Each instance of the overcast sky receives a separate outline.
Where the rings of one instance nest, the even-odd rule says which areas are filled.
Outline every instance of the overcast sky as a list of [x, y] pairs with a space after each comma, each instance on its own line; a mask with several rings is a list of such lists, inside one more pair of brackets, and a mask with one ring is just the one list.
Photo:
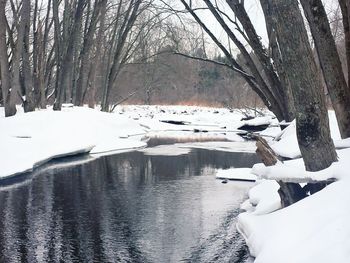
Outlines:
[[[262, 39], [263, 43], [267, 46], [268, 42], [265, 24], [263, 13], [260, 4], [260, 0], [245, 0], [245, 6], [248, 14], [258, 34]], [[205, 11], [198, 11], [196, 12], [200, 17], [217, 37], [227, 44], [227, 36], [223, 29], [212, 15], [209, 10]], [[226, 3], [226, 0], [217, 0], [217, 2], [222, 12], [223, 11], [231, 17], [234, 18], [234, 15], [230, 8]], [[323, 0], [327, 12], [335, 9], [337, 5], [337, 1], [331, 0]], [[192, 3], [194, 7], [206, 7], [202, 0], [193, 0]], [[183, 9], [182, 3], [176, 7]], [[231, 29], [234, 29], [234, 26], [231, 26]], [[243, 41], [243, 38], [239, 38]], [[231, 24], [228, 22], [229, 26]], [[230, 46], [234, 47], [233, 45]]]

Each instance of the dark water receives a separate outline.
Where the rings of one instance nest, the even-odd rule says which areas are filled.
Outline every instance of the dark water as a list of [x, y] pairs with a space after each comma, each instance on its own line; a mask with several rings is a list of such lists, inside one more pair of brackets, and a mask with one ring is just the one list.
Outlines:
[[40, 171], [22, 183], [0, 187], [0, 262], [193, 262], [245, 262], [248, 254], [243, 241], [234, 228], [239, 205], [251, 184], [246, 182], [231, 182], [223, 185], [220, 180], [215, 180], [215, 168], [248, 166], [257, 161], [255, 155], [243, 153], [228, 153], [196, 149], [187, 155], [177, 156], [147, 156], [139, 152], [135, 152], [103, 157], [93, 161], [69, 167], [57, 168], [63, 161], [51, 163], [50, 169]]

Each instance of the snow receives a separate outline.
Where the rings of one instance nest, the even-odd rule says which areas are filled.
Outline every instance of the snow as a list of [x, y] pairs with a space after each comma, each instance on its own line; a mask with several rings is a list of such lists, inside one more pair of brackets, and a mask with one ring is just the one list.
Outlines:
[[162, 145], [154, 147], [146, 148], [140, 151], [144, 152], [145, 155], [155, 155], [172, 156], [176, 156], [188, 154], [191, 150], [190, 148], [181, 147], [183, 146], [180, 144], [175, 144], [171, 145]]
[[248, 195], [250, 204], [254, 207], [254, 210], [250, 212], [254, 215], [257, 215], [269, 213], [281, 208], [281, 204], [279, 195], [277, 191], [280, 187], [276, 181], [272, 180], [264, 180], [250, 190]]
[[21, 172], [30, 171], [34, 168], [54, 158], [70, 155], [74, 155], [84, 153], [99, 153], [120, 150], [140, 148], [146, 146], [145, 142], [140, 141], [141, 136], [146, 134], [143, 128], [137, 123], [124, 116], [118, 116], [114, 114], [105, 113], [87, 108], [78, 107], [74, 108], [70, 107], [66, 107], [62, 111], [44, 110], [22, 114], [18, 114], [12, 117], [4, 118], [0, 118], [0, 155], [0, 178], [12, 176]]
[[273, 166], [267, 167], [260, 163], [254, 165], [251, 172], [259, 178], [261, 179], [280, 180], [287, 182], [303, 183], [308, 182], [326, 181], [327, 180], [333, 181], [336, 179], [341, 179], [347, 176], [348, 171], [350, 171], [350, 165], [349, 161], [350, 151], [350, 147], [345, 149], [337, 150], [338, 162], [333, 163], [331, 166], [323, 170], [316, 172], [310, 172], [305, 170], [304, 164], [301, 158], [294, 160], [286, 161], [283, 163], [280, 162]]
[[216, 174], [216, 178], [221, 179], [237, 180], [256, 181], [257, 178], [256, 175], [252, 174], [250, 168], [233, 168], [231, 169], [218, 169]]
[[[278, 122], [268, 111], [266, 116], [262, 117], [258, 117], [251, 120], [241, 120], [244, 116], [240, 111], [233, 111], [223, 108], [214, 108], [190, 106], [160, 106], [120, 105], [116, 107], [114, 112], [118, 114], [127, 116], [137, 121], [142, 126], [153, 132], [161, 131], [162, 133], [167, 132], [178, 132], [182, 131], [193, 132], [203, 131], [212, 134], [224, 134], [228, 140], [237, 140], [237, 132], [242, 133], [243, 132], [237, 129], [246, 124], [254, 126], [265, 124], [275, 124]], [[187, 125], [180, 125], [165, 123], [170, 121], [182, 122]]]
[[[350, 179], [349, 175], [350, 167], [350, 148], [336, 150], [339, 160], [326, 169], [316, 172], [305, 171], [304, 164], [301, 158], [289, 161], [279, 162], [274, 166], [266, 167], [262, 164], [254, 165], [251, 172], [263, 180], [249, 191], [249, 199], [242, 204], [241, 208], [247, 212], [239, 214], [237, 228], [244, 237], [249, 248], [251, 255], [255, 257], [255, 263], [277, 263], [281, 262], [292, 263], [296, 262], [301, 263], [318, 262], [316, 263], [337, 262], [342, 263], [349, 262], [350, 254], [350, 228], [348, 224], [350, 217], [350, 212], [347, 208], [350, 201], [350, 195], [348, 190], [350, 186]], [[336, 181], [317, 193], [307, 197], [300, 201], [286, 208], [280, 209], [279, 197], [277, 192], [279, 187], [275, 180], [300, 183], [313, 182], [324, 180]], [[281, 144], [273, 144], [280, 154], [292, 156], [296, 148], [295, 133], [295, 126], [291, 125], [281, 133], [279, 142], [283, 142], [284, 150]], [[330, 120], [333, 139], [342, 143], [343, 148], [348, 147], [349, 139], [342, 140], [334, 127], [335, 123], [333, 112], [330, 112]], [[341, 144], [336, 141], [336, 145]]]
[[[281, 156], [293, 159], [301, 157], [301, 153], [298, 145], [296, 131], [296, 124], [294, 120], [291, 124], [278, 135], [276, 136], [276, 140], [270, 142], [270, 146], [275, 152], [277, 154]], [[330, 126], [331, 136], [334, 142], [336, 148], [343, 148], [350, 147], [350, 138], [342, 140], [340, 134], [337, 123], [334, 111], [328, 111], [329, 120]]]
[[251, 254], [256, 258], [254, 263], [269, 262], [267, 263], [293, 262], [304, 263], [315, 262], [319, 263], [334, 262], [344, 263], [349, 261], [350, 255], [350, 228], [347, 226], [350, 219], [350, 213], [347, 208], [350, 201], [350, 195], [347, 193], [350, 186], [350, 180], [341, 180], [328, 186], [323, 190], [300, 201], [286, 208], [268, 214], [258, 215], [248, 212], [240, 214], [238, 220], [238, 228], [245, 238]]
[[[143, 141], [148, 137], [156, 136], [179, 138], [183, 137], [183, 142], [192, 141], [192, 143], [185, 143], [170, 147], [162, 146], [145, 150], [145, 154], [170, 154], [175, 155], [188, 153], [191, 148], [198, 148], [236, 152], [255, 152], [255, 143], [246, 143], [238, 134], [238, 128], [247, 123], [256, 125], [276, 122], [271, 114], [248, 121], [241, 121], [243, 114], [238, 111], [231, 111], [227, 109], [184, 106], [141, 106], [135, 105], [117, 106], [114, 113], [105, 113], [84, 107], [75, 107], [71, 104], [64, 104], [61, 111], [54, 111], [50, 109], [26, 113], [19, 107], [16, 115], [8, 118], [0, 117], [0, 127], [5, 127], [0, 130], [0, 179], [28, 171], [52, 159], [64, 156], [87, 153], [97, 156], [144, 148], [147, 144]], [[162, 121], [181, 121], [187, 125], [168, 124]], [[0, 107], [0, 116], [4, 116], [4, 109]]]
[[242, 126], [244, 125], [257, 126], [261, 125], [272, 124], [273, 122], [272, 118], [269, 116], [265, 116], [261, 117], [257, 117], [253, 119], [244, 121]]

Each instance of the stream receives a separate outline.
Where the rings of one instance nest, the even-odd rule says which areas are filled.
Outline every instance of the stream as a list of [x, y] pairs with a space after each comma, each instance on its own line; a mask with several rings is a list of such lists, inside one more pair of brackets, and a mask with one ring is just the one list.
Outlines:
[[199, 149], [193, 149], [188, 153], [175, 156], [149, 155], [143, 152], [131, 152], [102, 157], [93, 160], [78, 162], [85, 157], [75, 157], [79, 161], [74, 165], [65, 165], [68, 157], [49, 163], [49, 168], [39, 170], [25, 182], [0, 186], [0, 262], [233, 262], [250, 262], [249, 253], [243, 239], [237, 232], [235, 226], [240, 204], [245, 198], [252, 183], [246, 182], [231, 181], [225, 184], [215, 178], [216, 169], [235, 167], [250, 167], [259, 160], [253, 153], [236, 153]]

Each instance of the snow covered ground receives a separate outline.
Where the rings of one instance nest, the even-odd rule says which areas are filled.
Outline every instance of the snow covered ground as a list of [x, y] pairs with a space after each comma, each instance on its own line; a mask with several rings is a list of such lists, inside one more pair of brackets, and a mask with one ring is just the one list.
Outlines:
[[[349, 262], [350, 258], [350, 212], [347, 208], [350, 201], [350, 179], [349, 175], [350, 167], [350, 152], [348, 139], [341, 140], [337, 128], [334, 113], [330, 112], [330, 121], [333, 139], [337, 147], [342, 148], [337, 150], [339, 161], [323, 171], [315, 172], [306, 172], [301, 158], [283, 162], [271, 167], [266, 167], [261, 164], [256, 164], [250, 172], [259, 178], [258, 184], [249, 191], [249, 199], [240, 206], [245, 212], [239, 215], [237, 227], [245, 238], [251, 253], [255, 258], [255, 263], [278, 263], [282, 262], [291, 263], [304, 263], [315, 262], [319, 263], [334, 262], [344, 263]], [[286, 208], [280, 209], [280, 200], [277, 192], [279, 187], [275, 180], [282, 180], [292, 182], [302, 182], [323, 180], [332, 179], [338, 180], [319, 192], [304, 199]], [[293, 123], [282, 134], [279, 141], [270, 141], [271, 145], [276, 152], [282, 156], [293, 158], [300, 157], [300, 152], [297, 144], [295, 127]]]
[[[248, 146], [242, 143], [243, 139], [237, 135], [237, 129], [248, 122], [239, 120], [244, 116], [239, 112], [231, 112], [227, 109], [198, 107], [176, 106], [118, 106], [113, 113], [105, 113], [84, 107], [72, 107], [66, 104], [62, 111], [54, 111], [50, 109], [33, 112], [25, 113], [19, 107], [19, 112], [14, 117], [4, 118], [4, 109], [0, 107], [0, 178], [4, 178], [28, 171], [54, 158], [85, 153], [89, 153], [94, 155], [109, 154], [117, 152], [144, 148], [147, 144], [141, 140], [147, 136], [160, 136], [179, 137], [183, 136], [184, 140], [189, 139], [199, 142], [193, 144], [180, 145], [177, 152], [187, 153], [190, 148], [206, 148], [227, 151], [248, 151], [253, 152], [256, 147], [252, 144]], [[275, 122], [272, 115], [249, 121], [252, 125], [263, 123], [269, 124]], [[165, 146], [154, 149], [147, 149], [147, 154], [158, 152], [164, 153], [168, 152]], [[170, 124], [181, 121], [184, 125]], [[219, 142], [200, 142], [214, 140]]]
[[133, 149], [145, 147], [146, 143], [140, 140], [146, 133], [144, 129], [136, 122], [124, 116], [118, 116], [118, 118], [113, 114], [104, 113], [94, 110], [86, 108], [64, 108], [62, 111], [44, 110], [28, 113], [20, 113], [12, 117], [4, 118], [0, 117], [0, 178], [8, 177], [22, 172], [29, 171], [38, 166], [54, 158], [82, 153], [100, 154], [103, 153], [128, 149]]

